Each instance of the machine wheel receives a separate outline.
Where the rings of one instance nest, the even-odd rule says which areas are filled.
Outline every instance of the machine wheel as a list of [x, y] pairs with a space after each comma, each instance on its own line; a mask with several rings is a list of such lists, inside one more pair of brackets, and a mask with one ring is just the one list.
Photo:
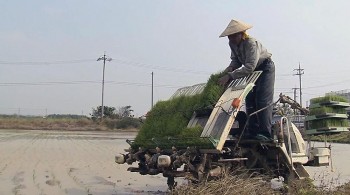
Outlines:
[[263, 154], [262, 153], [260, 150], [259, 152], [257, 147], [252, 147], [254, 148], [246, 148], [246, 150], [242, 157], [245, 157], [249, 159], [246, 162], [245, 160], [245, 165], [247, 169], [258, 169], [262, 170], [259, 172], [264, 173], [271, 173], [273, 168], [271, 167], [270, 166], [268, 162], [267, 156]]
[[177, 185], [177, 181], [176, 183], [174, 177], [167, 177], [167, 182], [168, 188], [170, 191], [174, 189]]
[[245, 162], [245, 165], [247, 169], [251, 169], [256, 168], [258, 160], [257, 152], [253, 150], [249, 149], [244, 153], [244, 155], [243, 156], [249, 159]]

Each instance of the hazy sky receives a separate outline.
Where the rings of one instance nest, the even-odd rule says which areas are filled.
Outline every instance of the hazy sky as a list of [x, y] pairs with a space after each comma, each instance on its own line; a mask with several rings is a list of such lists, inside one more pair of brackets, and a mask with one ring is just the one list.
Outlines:
[[138, 0], [106, 0], [102, 1], [70, 0], [33, 0], [29, 1], [7, 0], [0, 0], [0, 114], [87, 114], [91, 113], [92, 108], [101, 104], [102, 62], [95, 60], [105, 53], [114, 60], [106, 63], [105, 78], [105, 92], [104, 105], [118, 107], [131, 105], [138, 117], [151, 108], [151, 72], [154, 72], [154, 101], [166, 100], [180, 87], [206, 82], [210, 74], [218, 72], [226, 68], [230, 61], [230, 52], [227, 38], [218, 38], [231, 19], [241, 20], [254, 26], [248, 33], [260, 41], [272, 53], [276, 68], [275, 98], [281, 92], [293, 97], [293, 88], [299, 87], [299, 77], [294, 75], [299, 63], [306, 74], [302, 74], [303, 105], [311, 98], [324, 95], [325, 92], [349, 89], [350, 53], [350, 0], [317, 0], [313, 1], [295, 0], [256, 1], [212, 0]]

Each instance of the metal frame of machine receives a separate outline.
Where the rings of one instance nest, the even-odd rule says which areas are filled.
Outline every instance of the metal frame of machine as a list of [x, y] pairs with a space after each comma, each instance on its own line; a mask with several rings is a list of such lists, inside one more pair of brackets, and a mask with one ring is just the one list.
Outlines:
[[[176, 184], [174, 177], [185, 177], [193, 181], [201, 181], [217, 177], [235, 170], [244, 168], [245, 170], [254, 171], [265, 174], [269, 174], [273, 177], [282, 176], [287, 180], [293, 178], [301, 179], [309, 176], [303, 165], [327, 165], [328, 160], [322, 159], [319, 163], [308, 164], [310, 158], [307, 154], [305, 141], [296, 126], [285, 117], [277, 117], [274, 122], [272, 131], [274, 140], [268, 141], [260, 141], [256, 140], [242, 139], [242, 134], [244, 131], [245, 123], [236, 119], [237, 114], [239, 113], [245, 97], [253, 87], [261, 72], [254, 72], [253, 74], [239, 79], [233, 80], [216, 105], [209, 115], [203, 116], [197, 116], [195, 112], [187, 127], [192, 127], [198, 125], [204, 125], [204, 129], [201, 135], [201, 138], [210, 140], [213, 145], [212, 149], [197, 147], [178, 148], [175, 143], [171, 148], [162, 148], [161, 144], [154, 148], [127, 149], [125, 154], [119, 154], [115, 156], [115, 162], [119, 164], [126, 163], [130, 165], [137, 162], [137, 167], [129, 167], [128, 171], [152, 175], [161, 174], [168, 179], [168, 184], [169, 188], [173, 188]], [[191, 95], [199, 93], [203, 90], [203, 84], [191, 87], [183, 88], [175, 93], [172, 98], [182, 95]], [[291, 100], [288, 96], [280, 95], [279, 103], [288, 103], [295, 107], [298, 107], [296, 102]], [[321, 149], [319, 152], [315, 150], [311, 158], [313, 159], [321, 154], [327, 154], [330, 152]], [[244, 129], [239, 137], [233, 136], [230, 132]], [[129, 144], [133, 144], [131, 140], [127, 140]]]

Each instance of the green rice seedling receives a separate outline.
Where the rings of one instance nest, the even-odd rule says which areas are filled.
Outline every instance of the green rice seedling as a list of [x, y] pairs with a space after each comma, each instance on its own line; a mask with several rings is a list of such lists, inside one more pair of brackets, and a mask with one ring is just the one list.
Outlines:
[[[219, 73], [217, 74], [211, 75], [202, 93], [192, 96], [184, 96], [178, 97], [165, 101], [159, 101], [147, 115], [147, 118], [145, 122], [142, 126], [133, 144], [132, 148], [153, 146], [157, 142], [162, 143], [170, 137], [183, 140], [181, 143], [177, 140], [180, 145], [185, 144], [189, 144], [193, 145], [197, 143], [202, 144], [203, 140], [199, 138], [202, 130], [198, 129], [197, 127], [193, 129], [186, 128], [187, 125], [191, 118], [194, 111], [213, 107], [224, 91], [224, 87], [218, 85], [218, 80], [224, 73]], [[189, 139], [189, 137], [197, 138], [197, 142], [193, 139]], [[168, 147], [164, 142], [163, 147]], [[207, 144], [206, 140], [203, 144]]]
[[328, 118], [330, 119], [326, 119], [310, 121], [309, 124], [310, 129], [318, 129], [332, 127], [349, 127], [349, 123], [347, 119], [342, 119]]
[[348, 102], [347, 98], [343, 97], [344, 96], [334, 95], [327, 95], [327, 96], [315, 98], [311, 99], [310, 102], [311, 104], [322, 103], [328, 102], [331, 101], [343, 102], [347, 102], [348, 104]]
[[345, 109], [346, 108], [338, 107], [323, 106], [321, 107], [311, 108], [310, 111], [310, 115], [320, 115], [328, 113], [345, 114], [347, 113]]

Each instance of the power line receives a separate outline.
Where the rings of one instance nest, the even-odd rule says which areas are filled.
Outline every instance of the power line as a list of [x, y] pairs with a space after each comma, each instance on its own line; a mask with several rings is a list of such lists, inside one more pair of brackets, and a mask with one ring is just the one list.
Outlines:
[[[85, 80], [79, 80], [77, 81], [48, 81], [28, 82], [0, 82], [0, 86], [6, 87], [25, 86], [46, 85], [66, 85], [87, 84], [101, 84], [101, 81]], [[105, 84], [112, 84], [130, 86], [151, 86], [150, 84], [146, 83], [129, 82], [123, 81], [105, 81]], [[337, 84], [343, 83], [347, 81], [350, 81], [350, 79], [340, 81], [324, 85], [314, 86], [308, 87], [304, 87], [304, 89], [309, 89], [320, 88]], [[173, 88], [180, 87], [184, 87], [184, 85], [180, 86], [181, 85], [162, 84], [164, 85], [155, 85], [155, 87], [168, 87]], [[275, 90], [287, 90], [291, 88], [285, 87], [276, 87]]]
[[35, 85], [53, 85], [70, 84], [77, 84], [94, 83], [102, 83], [99, 81], [54, 81], [50, 82], [4, 82], [0, 83], [0, 86], [18, 86]]
[[[72, 60], [68, 60], [46, 61], [0, 61], [0, 65], [23, 66], [37, 66], [56, 65], [92, 62], [96, 59], [74, 59]], [[206, 75], [211, 73], [203, 71], [199, 71], [187, 69], [187, 70], [183, 69], [152, 65], [120, 59], [114, 59], [114, 61], [120, 62], [121, 65], [127, 65], [145, 68], [156, 69], [173, 72], [187, 73], [198, 74]], [[55, 81], [53, 82], [23, 82], [19, 83], [14, 82], [10, 83], [0, 83], [0, 87], [2, 86], [4, 87], [24, 85], [55, 85], [72, 84], [95, 83], [101, 83], [96, 81]], [[304, 87], [304, 89], [320, 88], [333, 85], [339, 84], [345, 82], [350, 81], [350, 79], [340, 81], [318, 86]], [[144, 86], [144, 83], [137, 83], [121, 82], [109, 81], [109, 84], [129, 85]], [[301, 85], [301, 75], [304, 74], [303, 69], [300, 68], [300, 62], [299, 64], [299, 69], [294, 69], [294, 71], [298, 71], [295, 75], [299, 75], [300, 85]], [[276, 77], [281, 77], [294, 76], [291, 74], [277, 74]], [[289, 89], [287, 88], [279, 88], [282, 89]], [[175, 88], [173, 85], [171, 88]], [[301, 87], [300, 88], [300, 94], [301, 92]], [[160, 86], [155, 86], [158, 87]], [[301, 94], [300, 97], [301, 99]]]
[[[52, 82], [6, 82], [0, 83], [0, 88], [1, 86], [6, 87], [25, 86], [29, 86], [34, 85], [32, 86], [41, 85], [67, 85], [86, 84], [101, 84], [101, 81], [54, 81]], [[151, 84], [147, 83], [130, 82], [120, 81], [105, 81], [105, 84], [112, 84], [128, 86], [151, 86]], [[160, 85], [154, 85], [154, 87], [169, 88], [180, 88], [185, 86], [174, 85], [166, 84], [162, 84]]]
[[345, 79], [347, 80], [344, 80], [337, 82], [327, 84], [323, 85], [316, 86], [306, 87], [304, 88], [307, 89], [318, 88], [325, 87], [338, 84], [343, 84], [345, 82], [350, 81], [350, 79]]
[[287, 76], [293, 76], [293, 73], [289, 73], [291, 74], [277, 74], [276, 76], [286, 77]]
[[[123, 65], [129, 65], [131, 66], [144, 68], [161, 70], [165, 71], [181, 73], [198, 74], [205, 75], [209, 75], [213, 73], [214, 72], [201, 71], [190, 69], [178, 68], [161, 66], [157, 65], [152, 65], [139, 62], [131, 61], [130, 60], [116, 59], [114, 57], [113, 61], [118, 62], [118, 64]], [[0, 65], [22, 66], [44, 66], [57, 65], [76, 64], [97, 61], [94, 59], [75, 59], [73, 60], [69, 60], [47, 61], [0, 61]], [[292, 72], [291, 74], [281, 74], [275, 75], [278, 77], [284, 77], [293, 76]]]
[[[92, 62], [97, 61], [94, 59], [80, 59], [76, 60], [72, 60], [52, 61], [0, 61], [0, 65], [22, 66], [41, 66], [56, 65], [60, 65], [76, 63], [81, 63]], [[119, 59], [112, 59], [122, 65], [128, 65], [132, 66], [145, 68], [162, 70], [165, 71], [178, 72], [182, 73], [199, 74], [203, 74], [208, 75], [206, 74], [211, 74], [211, 72], [200, 71], [191, 69], [187, 69], [167, 67], [163, 66], [153, 65], [137, 62], [130, 61]]]
[[130, 61], [118, 59], [113, 59], [116, 61], [121, 63], [122, 64], [126, 64], [132, 66], [140, 67], [145, 68], [155, 69], [174, 72], [188, 73], [199, 74], [203, 74], [208, 75], [206, 74], [210, 74], [213, 72], [200, 71], [191, 69], [175, 68], [171, 68], [157, 65], [153, 65], [137, 62]]
[[92, 62], [96, 60], [92, 59], [80, 59], [78, 60], [74, 60], [56, 61], [11, 61], [0, 61], [0, 64], [3, 65], [20, 66], [44, 66], [51, 65], [66, 64], [79, 63]]

